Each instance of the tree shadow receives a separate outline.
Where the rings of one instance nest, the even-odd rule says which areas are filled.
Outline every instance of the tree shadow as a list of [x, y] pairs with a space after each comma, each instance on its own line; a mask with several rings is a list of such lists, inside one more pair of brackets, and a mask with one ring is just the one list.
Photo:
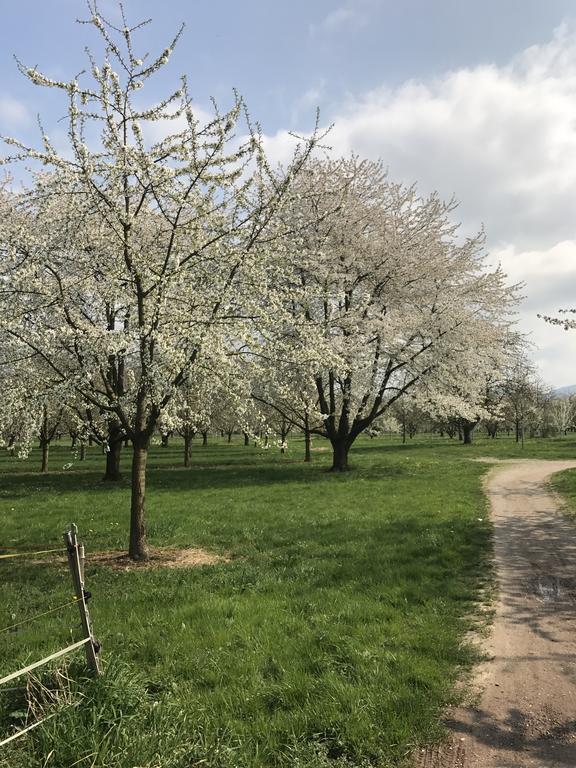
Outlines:
[[[160, 490], [180, 490], [231, 489], [251, 485], [255, 486], [274, 485], [281, 483], [298, 483], [313, 484], [331, 482], [352, 482], [360, 477], [364, 480], [380, 480], [384, 477], [394, 477], [409, 474], [409, 469], [398, 464], [382, 465], [372, 467], [360, 466], [347, 473], [331, 473], [325, 465], [315, 464], [307, 467], [304, 463], [289, 462], [270, 464], [241, 463], [237, 461], [227, 464], [193, 464], [189, 467], [150, 465], [147, 474], [147, 488], [149, 492]], [[121, 481], [115, 483], [102, 480], [102, 471], [93, 469], [76, 469], [72, 472], [55, 472], [44, 474], [38, 472], [22, 471], [18, 473], [1, 473], [2, 488], [0, 495], [5, 500], [20, 499], [35, 493], [47, 494], [52, 493], [63, 494], [85, 491], [100, 493], [126, 492], [130, 487], [129, 472], [125, 472]]]
[[517, 759], [528, 755], [532, 761], [539, 761], [542, 766], [553, 764], [555, 768], [573, 768], [576, 764], [576, 717], [559, 717], [552, 712], [535, 710], [533, 714], [527, 714], [515, 708], [509, 708], [505, 719], [497, 722], [486, 712], [480, 708], [471, 713], [470, 721], [449, 718], [445, 722], [452, 732], [470, 737], [478, 742], [498, 751], [498, 768], [518, 768]]

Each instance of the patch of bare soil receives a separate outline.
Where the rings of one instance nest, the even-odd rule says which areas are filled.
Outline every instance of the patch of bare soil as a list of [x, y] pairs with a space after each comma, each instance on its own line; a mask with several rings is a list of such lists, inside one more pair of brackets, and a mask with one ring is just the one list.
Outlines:
[[232, 558], [213, 553], [199, 548], [164, 548], [152, 547], [150, 551], [150, 558], [145, 561], [132, 561], [126, 552], [115, 551], [87, 553], [87, 564], [94, 563], [98, 565], [104, 565], [115, 569], [127, 571], [139, 569], [182, 568], [189, 568], [207, 565], [212, 565], [223, 562], [227, 562]]
[[489, 638], [482, 642], [487, 661], [478, 666], [471, 692], [475, 704], [450, 711], [447, 719], [454, 746], [432, 748], [415, 759], [420, 768], [576, 768], [576, 525], [559, 514], [557, 501], [547, 488], [546, 481], [554, 473], [576, 466], [576, 462], [524, 460], [496, 465], [487, 475], [486, 486], [494, 528], [494, 553], [499, 590], [494, 622]]

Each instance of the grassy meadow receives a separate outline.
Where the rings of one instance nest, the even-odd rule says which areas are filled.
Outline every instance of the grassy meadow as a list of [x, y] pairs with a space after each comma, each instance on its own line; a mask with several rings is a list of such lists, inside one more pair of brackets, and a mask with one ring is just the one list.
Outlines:
[[[95, 446], [81, 463], [64, 442], [52, 448], [49, 475], [40, 475], [37, 451], [24, 461], [2, 454], [0, 461], [0, 552], [58, 548], [63, 530], [74, 520], [87, 550], [86, 582], [93, 595], [90, 607], [106, 670], [99, 680], [86, 679], [80, 650], [66, 664], [73, 702], [37, 730], [0, 750], [1, 768], [224, 768], [401, 766], [416, 746], [441, 738], [440, 712], [455, 699], [454, 684], [471, 666], [476, 653], [462, 639], [480, 618], [475, 602], [490, 583], [490, 527], [480, 483], [489, 465], [471, 461], [475, 456], [576, 458], [576, 439], [528, 440], [523, 450], [510, 439], [480, 440], [467, 448], [444, 437], [416, 438], [403, 446], [395, 436], [359, 441], [351, 453], [352, 472], [336, 476], [326, 471], [331, 458], [326, 444], [316, 440], [312, 465], [303, 464], [303, 443], [292, 439], [287, 453], [244, 445], [237, 435], [231, 445], [214, 437], [206, 448], [194, 443], [192, 467], [184, 469], [180, 442], [152, 449], [147, 494], [149, 542], [154, 546], [199, 547], [227, 558], [218, 564], [191, 568], [122, 570], [90, 561], [90, 552], [126, 549], [129, 508], [129, 482], [102, 483], [103, 457]], [[62, 557], [0, 559], [0, 629], [71, 599], [70, 580]], [[77, 609], [73, 606], [12, 631], [0, 632], [0, 677], [77, 639]], [[27, 702], [23, 690], [0, 691], [0, 734], [24, 723]], [[40, 677], [50, 688], [56, 678], [46, 671]], [[55, 705], [40, 699], [38, 707], [50, 713]], [[123, 462], [129, 475], [128, 450]]]

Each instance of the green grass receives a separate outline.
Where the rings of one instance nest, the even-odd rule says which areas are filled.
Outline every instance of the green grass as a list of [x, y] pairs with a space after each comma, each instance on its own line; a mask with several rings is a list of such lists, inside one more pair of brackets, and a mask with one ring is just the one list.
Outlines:
[[566, 516], [573, 520], [576, 520], [576, 470], [570, 469], [558, 473], [553, 476], [550, 481], [550, 485], [553, 491], [557, 493], [561, 498], [563, 502], [563, 506], [562, 510]]
[[[142, 768], [262, 768], [270, 766], [396, 766], [415, 746], [441, 737], [439, 714], [454, 698], [454, 683], [473, 662], [474, 652], [462, 639], [475, 620], [474, 607], [479, 591], [488, 584], [490, 529], [480, 482], [488, 466], [468, 460], [478, 455], [515, 456], [520, 451], [510, 439], [482, 440], [469, 448], [441, 438], [410, 441], [405, 447], [390, 437], [359, 442], [351, 455], [354, 471], [338, 477], [326, 472], [330, 453], [316, 452], [312, 466], [301, 462], [302, 445], [294, 440], [287, 455], [215, 440], [206, 448], [194, 445], [194, 467], [181, 469], [181, 446], [153, 449], [147, 493], [149, 540], [155, 545], [202, 547], [232, 557], [229, 562], [192, 569], [123, 572], [87, 563], [87, 587], [94, 593], [91, 610], [107, 670], [102, 679], [77, 681], [80, 706], [64, 711], [0, 755], [1, 768], [71, 767]], [[103, 459], [93, 447], [84, 463], [73, 459], [64, 444], [52, 450], [50, 475], [37, 474], [38, 455], [23, 462], [4, 455], [0, 460], [0, 515], [3, 546], [29, 550], [56, 547], [69, 521], [76, 521], [88, 552], [126, 547], [129, 485], [114, 487], [101, 481]], [[57, 561], [0, 560], [0, 628], [67, 599], [71, 592], [68, 573]], [[0, 676], [58, 648], [77, 636], [75, 608], [0, 636]], [[527, 442], [522, 456], [576, 457], [576, 439]], [[0, 723], [4, 732], [19, 719], [23, 704], [17, 692], [0, 695]], [[82, 678], [81, 654], [71, 667], [73, 676]]]

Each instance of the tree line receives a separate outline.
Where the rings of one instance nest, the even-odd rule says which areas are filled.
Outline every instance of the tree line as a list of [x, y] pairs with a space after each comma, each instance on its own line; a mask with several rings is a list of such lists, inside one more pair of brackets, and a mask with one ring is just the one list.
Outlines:
[[237, 93], [228, 109], [201, 118], [194, 107], [185, 76], [161, 101], [147, 102], [144, 87], [167, 64], [183, 30], [155, 58], [135, 52], [135, 40], [142, 24], [115, 26], [90, 2], [88, 23], [97, 34], [96, 50], [88, 52], [88, 71], [69, 80], [56, 80], [19, 62], [22, 73], [32, 84], [59, 92], [67, 102], [67, 147], [61, 150], [43, 129], [37, 147], [8, 136], [5, 162], [32, 168], [26, 183], [18, 187], [7, 179], [0, 193], [1, 311], [2, 349], [0, 367], [4, 397], [0, 426], [5, 446], [23, 452], [38, 438], [45, 453], [63, 418], [80, 441], [97, 440], [107, 451], [107, 477], [118, 477], [121, 448], [126, 442], [132, 451], [129, 553], [133, 559], [146, 559], [145, 500], [147, 456], [153, 435], [180, 432], [189, 451], [193, 435], [227, 419], [249, 437], [277, 422], [282, 444], [291, 428], [303, 431], [308, 454], [313, 435], [331, 443], [334, 471], [346, 471], [353, 442], [407, 401], [440, 418], [459, 418], [468, 432], [491, 412], [487, 390], [523, 357], [522, 344], [512, 321], [519, 294], [501, 270], [487, 266], [483, 233], [464, 238], [454, 221], [455, 202], [391, 181], [382, 163], [353, 156], [336, 159], [323, 148], [325, 136], [318, 123], [310, 135], [296, 138], [291, 162], [274, 166], [266, 155], [262, 133]]

